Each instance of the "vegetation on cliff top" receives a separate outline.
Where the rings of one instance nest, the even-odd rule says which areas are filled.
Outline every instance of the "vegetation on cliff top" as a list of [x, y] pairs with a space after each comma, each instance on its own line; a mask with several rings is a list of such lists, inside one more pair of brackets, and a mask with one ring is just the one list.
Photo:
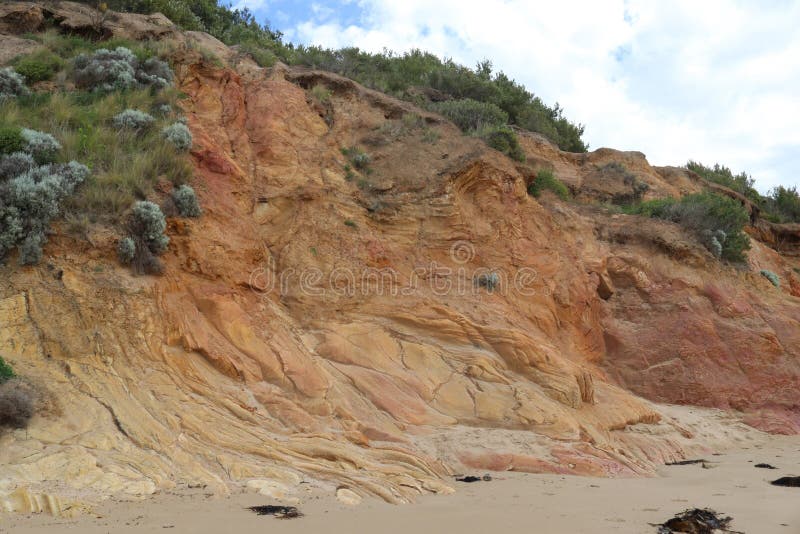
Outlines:
[[[353, 47], [336, 50], [285, 43], [281, 33], [257, 22], [250, 10], [227, 7], [214, 0], [107, 0], [107, 5], [111, 10], [144, 13], [161, 12], [183, 29], [206, 31], [228, 45], [237, 45], [265, 67], [279, 60], [291, 65], [302, 65], [338, 73], [369, 87], [427, 106], [434, 100], [470, 100], [495, 106], [507, 115], [508, 124], [544, 135], [565, 151], [584, 152], [589, 149], [582, 139], [584, 127], [567, 119], [559, 105], [549, 106], [520, 84], [501, 72], [493, 72], [491, 61], [482, 61], [473, 69], [416, 49], [401, 55], [391, 52], [371, 53]], [[96, 5], [96, 1], [84, 0], [87, 4]]]
[[800, 222], [800, 195], [796, 187], [777, 186], [766, 195], [762, 195], [754, 188], [755, 182], [753, 177], [744, 172], [734, 174], [731, 169], [723, 165], [716, 164], [712, 167], [693, 161], [689, 161], [686, 167], [708, 181], [727, 187], [743, 195], [760, 208], [763, 217], [773, 222], [781, 223], [786, 222]]

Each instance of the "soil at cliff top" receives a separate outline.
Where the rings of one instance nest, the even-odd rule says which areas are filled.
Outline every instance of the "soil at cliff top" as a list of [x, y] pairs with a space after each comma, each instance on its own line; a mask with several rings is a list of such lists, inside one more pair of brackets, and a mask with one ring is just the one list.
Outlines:
[[650, 524], [660, 523], [688, 508], [711, 508], [734, 518], [730, 528], [738, 531], [763, 534], [800, 532], [800, 510], [796, 505], [800, 489], [772, 487], [764, 471], [753, 467], [756, 462], [768, 461], [780, 469], [769, 473], [783, 476], [800, 473], [800, 436], [765, 438], [719, 455], [709, 455], [707, 470], [699, 465], [673, 466], [661, 468], [661, 478], [639, 479], [609, 479], [512, 473], [495, 473], [492, 481], [472, 484], [457, 483], [456, 495], [427, 497], [412, 505], [391, 505], [370, 499], [355, 507], [347, 507], [331, 497], [311, 494], [297, 505], [305, 517], [282, 521], [269, 516], [259, 516], [247, 510], [250, 506], [279, 503], [254, 493], [238, 494], [226, 499], [206, 498], [201, 490], [162, 496], [143, 502], [111, 502], [95, 510], [96, 515], [72, 520], [54, 519], [46, 516], [6, 517], [0, 524], [0, 532], [39, 533], [79, 532], [83, 533], [174, 532], [212, 533], [231, 532], [242, 534], [260, 532], [324, 532], [330, 534], [350, 532], [392, 533], [431, 532], [485, 533], [490, 530], [509, 532], [590, 533], [640, 533], [657, 532]]

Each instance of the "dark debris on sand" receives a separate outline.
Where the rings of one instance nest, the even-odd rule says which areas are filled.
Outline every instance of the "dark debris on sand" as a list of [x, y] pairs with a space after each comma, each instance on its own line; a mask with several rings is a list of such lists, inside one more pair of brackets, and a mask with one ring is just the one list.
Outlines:
[[487, 482], [492, 480], [492, 478], [488, 473], [482, 476], [484, 477], [472, 476], [472, 475], [456, 477], [455, 480], [460, 482], [471, 483], [482, 481], [487, 481]]
[[261, 505], [263, 506], [254, 506], [247, 508], [258, 515], [271, 515], [279, 519], [289, 519], [302, 517], [303, 515], [296, 507], [290, 506]]
[[693, 460], [685, 460], [673, 462], [669, 462], [664, 465], [671, 466], [676, 466], [687, 465], [700, 464], [706, 462], [706, 460], [702, 459], [697, 459]]
[[786, 476], [777, 479], [771, 482], [772, 485], [786, 487], [800, 487], [800, 477], [796, 476]]
[[758, 463], [753, 466], [757, 468], [770, 469], [777, 469], [777, 468], [767, 463]]
[[717, 531], [727, 533], [736, 533], [736, 531], [730, 530], [728, 528], [733, 519], [730, 517], [723, 517], [713, 510], [707, 509], [689, 509], [662, 524], [658, 525], [653, 525], [658, 527], [658, 534], [671, 534], [676, 533], [699, 534], [713, 534]]

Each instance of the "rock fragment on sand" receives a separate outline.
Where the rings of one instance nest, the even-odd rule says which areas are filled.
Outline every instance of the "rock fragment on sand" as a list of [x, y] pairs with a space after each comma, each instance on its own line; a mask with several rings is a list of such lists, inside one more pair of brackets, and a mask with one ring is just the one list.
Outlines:
[[362, 497], [353, 491], [349, 489], [344, 487], [339, 487], [336, 492], [336, 498], [342, 503], [351, 506], [355, 506], [360, 504], [362, 500]]

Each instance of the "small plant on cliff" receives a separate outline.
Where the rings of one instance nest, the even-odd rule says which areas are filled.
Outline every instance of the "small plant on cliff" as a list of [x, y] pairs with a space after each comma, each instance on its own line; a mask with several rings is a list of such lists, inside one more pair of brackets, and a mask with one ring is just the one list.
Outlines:
[[144, 112], [133, 109], [127, 109], [114, 116], [112, 121], [114, 126], [121, 129], [127, 129], [139, 131], [145, 130], [154, 124], [155, 118]]
[[545, 190], [551, 191], [562, 200], [569, 198], [569, 189], [559, 180], [558, 180], [552, 170], [546, 169], [540, 169], [533, 182], [528, 187], [528, 193], [538, 198]]
[[332, 94], [332, 91], [328, 89], [325, 85], [321, 84], [315, 84], [309, 91], [310, 95], [316, 100], [324, 104], [330, 101], [330, 98]]
[[18, 379], [11, 378], [11, 379], [0, 381], [0, 428], [21, 429], [26, 428], [34, 412], [34, 403], [30, 388]]
[[481, 273], [475, 277], [475, 284], [480, 287], [484, 287], [486, 289], [490, 292], [493, 292], [498, 286], [500, 282], [499, 276], [494, 272], [489, 272], [487, 273]]
[[178, 151], [187, 151], [191, 149], [192, 145], [192, 136], [187, 126], [181, 122], [176, 122], [162, 130], [163, 137], [173, 145]]
[[769, 270], [760, 270], [760, 274], [766, 278], [776, 287], [780, 287], [780, 280], [777, 274]]
[[11, 67], [0, 68], [0, 101], [1, 101], [7, 98], [12, 98], [29, 94], [30, 92], [26, 86], [24, 77], [18, 73]]
[[188, 185], [181, 185], [174, 190], [172, 194], [172, 198], [179, 214], [183, 217], [199, 217], [201, 214], [201, 210], [194, 189]]
[[11, 366], [0, 356], [0, 383], [5, 382], [5, 381], [15, 377], [15, 374]]
[[[128, 223], [129, 239], [134, 243], [134, 253], [130, 262], [137, 273], [142, 274], [160, 274], [163, 270], [163, 266], [156, 256], [162, 254], [166, 249], [169, 243], [169, 239], [164, 233], [166, 226], [165, 216], [157, 204], [147, 201], [139, 201], [134, 204]], [[119, 246], [126, 249], [117, 248], [121, 260], [125, 260], [129, 251], [129, 244], [123, 239]]]
[[118, 242], [117, 251], [120, 262], [125, 265], [130, 265], [134, 260], [136, 253], [136, 246], [134, 240], [130, 237], [125, 237]]

